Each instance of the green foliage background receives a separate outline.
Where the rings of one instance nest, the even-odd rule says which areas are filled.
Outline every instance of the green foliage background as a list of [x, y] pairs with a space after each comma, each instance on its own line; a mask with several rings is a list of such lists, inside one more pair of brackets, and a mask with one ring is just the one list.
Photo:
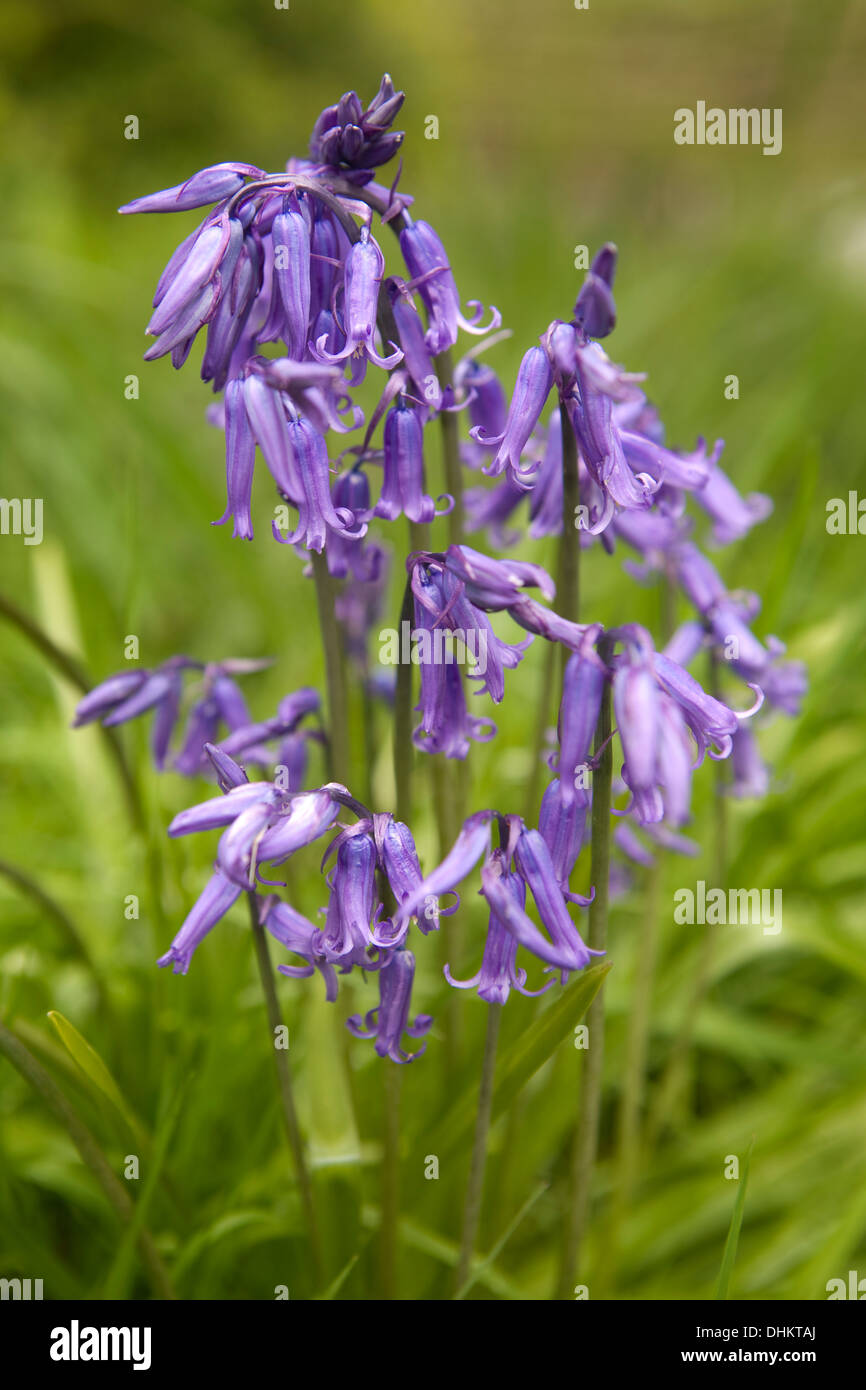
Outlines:
[[[139, 634], [144, 665], [174, 654], [276, 656], [276, 666], [244, 687], [262, 717], [286, 689], [323, 680], [311, 588], [294, 556], [268, 541], [268, 488], [258, 479], [256, 543], [246, 546], [208, 523], [223, 510], [221, 438], [202, 421], [207, 395], [194, 371], [141, 365], [142, 331], [157, 274], [193, 217], [118, 220], [116, 205], [223, 158], [275, 168], [304, 148], [315, 113], [349, 86], [371, 95], [385, 68], [406, 91], [403, 184], [448, 245], [463, 296], [497, 304], [514, 335], [492, 358], [510, 384], [524, 346], [574, 302], [573, 247], [613, 238], [621, 250], [613, 358], [643, 371], [674, 442], [726, 438], [725, 465], [741, 489], [772, 493], [774, 516], [718, 559], [728, 583], [763, 595], [759, 634], [778, 633], [811, 670], [803, 718], [773, 723], [762, 737], [776, 776], [766, 801], [731, 805], [728, 882], [784, 890], [783, 932], [719, 929], [678, 1102], [613, 1233], [618, 1111], [645, 899], [639, 889], [618, 902], [611, 926], [605, 1107], [593, 1231], [583, 1273], [593, 1298], [712, 1298], [736, 1195], [724, 1161], [755, 1141], [731, 1297], [824, 1298], [827, 1279], [866, 1268], [866, 1065], [862, 1038], [866, 951], [863, 537], [826, 534], [826, 501], [863, 486], [866, 223], [863, 12], [851, 3], [596, 0], [579, 12], [568, 1], [452, 0], [256, 3], [7, 3], [0, 18], [4, 144], [0, 317], [3, 496], [44, 497], [46, 536], [41, 548], [1, 539], [2, 587], [98, 678], [123, 666], [123, 635]], [[0, 624], [2, 674], [0, 856], [37, 881], [77, 925], [96, 966], [91, 972], [42, 903], [0, 879], [0, 1015], [54, 1078], [120, 1174], [126, 1153], [142, 1154], [142, 1180], [127, 1185], [182, 1298], [270, 1298], [281, 1283], [297, 1298], [314, 1293], [279, 1115], [246, 917], [240, 908], [201, 947], [186, 980], [153, 967], [206, 878], [212, 844], [166, 843], [163, 826], [200, 789], [149, 770], [143, 729], [122, 731], [147, 804], [148, 843], [131, 831], [100, 733], [68, 731], [75, 696], [18, 633]], [[469, 1137], [453, 1119], [473, 1106], [485, 1011], [474, 995], [447, 996], [441, 960], [463, 976], [478, 968], [484, 920], [472, 892], [465, 895], [460, 938], [422, 943], [415, 1005], [438, 1016], [426, 1058], [403, 1073], [400, 1297], [450, 1297]], [[47, 1297], [148, 1296], [148, 1276], [60, 1123], [5, 1060], [0, 1060], [0, 1276], [43, 1277]], [[345, 1273], [336, 1297], [375, 1297], [383, 1064], [340, 1030], [340, 1016], [374, 1002], [353, 984], [328, 1011], [318, 981], [280, 983], [301, 1107], [325, 1220], [329, 1278]], [[550, 1298], [565, 1205], [568, 1140], [577, 1104], [578, 1059], [568, 1017], [547, 1032], [531, 1076], [495, 1122], [481, 1249], [493, 1251], [529, 1198], [530, 1205], [469, 1296]], [[536, 649], [511, 676], [495, 742], [472, 753], [472, 806], [523, 807], [543, 664]], [[665, 906], [649, 1037], [649, 1079], [661, 1077], [694, 1000], [705, 931], [675, 926]], [[783, 108], [784, 152], [675, 147], [672, 111], [696, 103]], [[655, 623], [657, 597], [624, 577], [620, 558], [594, 553], [584, 566], [584, 616]], [[669, 861], [661, 900], [713, 871], [712, 769], [700, 774], [695, 831], [706, 849], [701, 861]], [[121, 1105], [83, 1076], [45, 1015], [57, 1009], [97, 1050], [118, 1086]], [[503, 1048], [519, 1049], [533, 1021], [558, 1004], [512, 998], [503, 1018]], [[387, 727], [378, 725], [373, 780], [379, 807], [391, 797]], [[427, 865], [435, 857], [435, 829], [419, 771], [418, 842]], [[298, 905], [312, 913], [323, 901], [312, 858], [296, 884]], [[124, 400], [124, 377], [140, 373], [141, 399]], [[441, 1155], [439, 1182], [423, 1179], [428, 1154]], [[140, 896], [141, 919], [124, 920], [126, 895]], [[140, 139], [123, 139], [126, 115], [140, 117]], [[723, 398], [727, 374], [740, 377], [739, 401]], [[423, 138], [428, 113], [440, 118], [439, 141]], [[529, 544], [522, 553], [550, 565], [549, 549]]]

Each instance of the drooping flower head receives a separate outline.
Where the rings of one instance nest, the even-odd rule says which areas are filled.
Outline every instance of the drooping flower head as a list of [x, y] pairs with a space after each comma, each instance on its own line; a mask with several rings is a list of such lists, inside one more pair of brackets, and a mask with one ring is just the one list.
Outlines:
[[[404, 100], [386, 74], [375, 97], [365, 108], [354, 91], [323, 111], [315, 125], [308, 159], [291, 159], [283, 173], [268, 173], [253, 165], [224, 163], [199, 172], [184, 184], [124, 205], [123, 212], [171, 211], [214, 204], [171, 257], [158, 284], [148, 331], [155, 335], [147, 359], [168, 355], [177, 369], [184, 364], [201, 329], [208, 330], [201, 375], [226, 397], [210, 417], [225, 426], [228, 503], [222, 521], [233, 519], [233, 536], [252, 539], [251, 488], [256, 445], [260, 448], [282, 499], [301, 513], [288, 541], [321, 551], [328, 534], [361, 537], [360, 512], [330, 498], [325, 432], [356, 428], [364, 419], [345, 389], [362, 383], [368, 363], [386, 372], [405, 362], [405, 380], [420, 418], [451, 404], [454, 388], [439, 385], [432, 358], [453, 345], [460, 330], [478, 334], [500, 322], [497, 314], [482, 328], [483, 308], [474, 300], [464, 315], [453, 272], [440, 238], [428, 222], [410, 217], [411, 197], [374, 183], [373, 170], [393, 157], [404, 137], [390, 127]], [[399, 509], [414, 519], [432, 515], [418, 469], [419, 452], [410, 414], [388, 422], [386, 453], [399, 454]], [[374, 217], [398, 230], [407, 273], [383, 283], [385, 259], [374, 229]], [[283, 357], [260, 353], [263, 344], [283, 344]], [[426, 328], [415, 306], [416, 295], [426, 309]], [[386, 490], [384, 517], [393, 491]]]
[[402, 1065], [420, 1057], [426, 1048], [426, 1042], [414, 1053], [408, 1053], [403, 1049], [401, 1040], [404, 1033], [413, 1038], [421, 1038], [428, 1032], [434, 1021], [431, 1016], [422, 1014], [410, 1021], [411, 992], [415, 971], [415, 959], [411, 950], [401, 949], [395, 951], [388, 962], [379, 970], [380, 1001], [378, 1007], [368, 1012], [362, 1021], [360, 1014], [347, 1019], [347, 1026], [356, 1038], [374, 1038], [376, 1053]]
[[200, 674], [201, 682], [190, 710], [182, 743], [172, 762], [176, 770], [190, 776], [206, 770], [205, 744], [215, 740], [221, 727], [233, 730], [250, 719], [246, 702], [234, 678], [263, 669], [270, 661], [234, 659], [206, 664], [185, 656], [174, 656], [153, 669], [135, 668], [111, 676], [92, 689], [79, 703], [76, 709], [74, 728], [99, 720], [106, 727], [114, 727], [153, 712], [151, 745], [154, 762], [158, 770], [163, 770], [168, 762], [172, 737], [180, 717], [184, 678], [194, 673]]
[[662, 652], [655, 651], [648, 631], [631, 624], [611, 634], [622, 642], [623, 652], [613, 660], [613, 703], [618, 735], [623, 754], [622, 778], [631, 793], [636, 817], [643, 824], [666, 820], [675, 827], [688, 820], [692, 769], [708, 753], [713, 758], [728, 758], [732, 750], [732, 740], [742, 720], [751, 717], [761, 705], [760, 692], [752, 709], [738, 713], [705, 691], [685, 669]]
[[275, 777], [279, 777], [285, 791], [300, 791], [305, 781], [309, 740], [322, 743], [325, 737], [319, 728], [300, 729], [301, 723], [310, 716], [319, 715], [321, 702], [318, 690], [307, 686], [282, 698], [274, 716], [266, 720], [254, 722], [249, 719], [235, 726], [232, 732], [219, 743], [221, 751], [242, 764], [257, 764], [275, 767]]
[[[421, 881], [399, 909], [395, 922], [400, 928], [423, 903], [454, 891], [483, 856], [480, 890], [499, 926], [549, 967], [557, 969], [563, 982], [570, 972], [584, 968], [594, 954], [585, 945], [570, 916], [562, 887], [546, 842], [537, 830], [527, 828], [521, 818], [484, 811], [472, 814], [464, 824], [450, 852], [436, 868]], [[502, 943], [492, 948], [499, 964], [498, 988], [516, 984], [511, 972], [512, 956], [500, 949]], [[514, 872], [532, 895], [545, 935], [526, 913], [522, 891], [515, 891]], [[500, 848], [490, 850], [490, 829], [493, 821], [500, 825]], [[585, 906], [589, 900], [570, 893], [568, 900]]]

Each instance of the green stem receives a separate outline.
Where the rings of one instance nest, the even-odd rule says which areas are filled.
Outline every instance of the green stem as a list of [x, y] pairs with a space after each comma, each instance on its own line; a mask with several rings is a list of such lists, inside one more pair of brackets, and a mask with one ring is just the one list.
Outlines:
[[[135, 1207], [90, 1130], [80, 1119], [50, 1075], [15, 1035], [0, 1023], [0, 1050], [32, 1088], [38, 1093], [67, 1131], [85, 1164], [92, 1172], [113, 1210], [125, 1225], [131, 1224], [135, 1216]], [[155, 1291], [161, 1299], [173, 1300], [175, 1295], [171, 1281], [147, 1227], [139, 1230], [137, 1241], [142, 1260]]]
[[635, 984], [632, 1000], [626, 1049], [626, 1059], [620, 1111], [620, 1180], [624, 1205], [629, 1202], [638, 1166], [640, 1121], [648, 1048], [653, 984], [658, 944], [664, 877], [664, 861], [660, 855], [649, 871], [646, 897], [647, 908], [638, 945]]
[[[648, 1149], [655, 1146], [674, 1113], [679, 1102], [687, 1077], [688, 1064], [696, 1023], [710, 984], [716, 947], [716, 934], [710, 929], [706, 929], [700, 948], [692, 988], [680, 1028], [658, 1087], [657, 1096], [648, 1121], [646, 1143]], [[727, 772], [724, 762], [715, 761], [714, 806], [714, 840], [711, 871], [713, 886], [723, 888], [726, 880], [728, 855]], [[710, 693], [720, 699], [720, 662], [715, 652], [710, 652]]]
[[[602, 1082], [604, 1029], [604, 998], [600, 988], [587, 1014], [588, 1047], [584, 1054], [579, 1113], [573, 1145], [571, 1167], [571, 1189], [559, 1283], [560, 1298], [570, 1298], [580, 1263], [587, 1226], [591, 1189], [597, 1151]], [[595, 892], [588, 914], [588, 946], [601, 952], [606, 949], [610, 867], [610, 828], [612, 761], [610, 684], [606, 682], [595, 738], [591, 822], [591, 877]]]
[[381, 1283], [383, 1299], [390, 1301], [396, 1298], [396, 1275], [399, 1210], [399, 1163], [400, 1107], [402, 1083], [401, 1068], [386, 1058], [383, 1063], [384, 1069], [384, 1122], [381, 1209], [382, 1216], [380, 1238]]
[[[441, 410], [439, 414], [442, 444], [445, 485], [448, 493], [452, 496], [454, 504], [448, 518], [449, 534], [449, 545], [461, 545], [464, 539], [465, 519], [463, 495], [462, 467], [459, 454], [458, 426], [456, 414], [450, 410]], [[452, 353], [448, 350], [435, 358], [434, 365], [442, 391], [452, 383], [453, 373]]]
[[640, 924], [635, 969], [635, 976], [630, 1008], [618, 1122], [617, 1174], [607, 1232], [596, 1282], [606, 1289], [617, 1268], [622, 1221], [631, 1203], [639, 1172], [642, 1149], [641, 1128], [655, 968], [658, 948], [664, 875], [664, 857], [659, 849], [655, 862], [648, 871], [645, 896], [646, 912]]
[[[427, 758], [430, 776], [431, 796], [437, 832], [438, 856], [440, 863], [449, 852], [462, 822], [459, 806], [460, 791], [457, 781], [459, 767], [450, 762], [443, 754], [434, 754]], [[465, 1015], [465, 1003], [458, 990], [450, 989], [445, 1007], [447, 1020], [442, 1051], [442, 1061], [447, 1085], [451, 1084], [459, 1062]], [[438, 935], [438, 948], [440, 973], [447, 964], [456, 971], [461, 961], [464, 941], [463, 916], [459, 911], [452, 917], [441, 920]], [[447, 920], [447, 931], [442, 925]]]
[[369, 673], [366, 669], [363, 674], [362, 700], [363, 744], [365, 769], [364, 776], [364, 797], [367, 805], [372, 808], [374, 801], [374, 769], [377, 752], [377, 709], [369, 691]]
[[484, 1271], [494, 1264], [512, 1236], [535, 1205], [548, 1189], [549, 1184], [545, 1182], [539, 1184], [522, 1205], [501, 1236], [483, 1259], [474, 1261], [470, 1275], [454, 1294], [454, 1300], [459, 1301], [464, 1299]]
[[[612, 1278], [617, 1263], [620, 1228], [625, 1214], [631, 1203], [639, 1172], [642, 1148], [642, 1126], [656, 964], [660, 935], [666, 859], [665, 851], [659, 846], [646, 879], [646, 910], [640, 923], [631, 1007], [629, 1012], [625, 1062], [618, 1122], [618, 1169], [607, 1239], [605, 1243], [605, 1275]], [[659, 592], [659, 647], [667, 643], [674, 628], [676, 589], [670, 574], [664, 573], [661, 578]]]
[[516, 1198], [515, 1185], [520, 1180], [516, 1173], [517, 1164], [520, 1154], [520, 1138], [525, 1119], [527, 1103], [526, 1091], [522, 1090], [508, 1107], [504, 1122], [504, 1129], [499, 1159], [497, 1163], [495, 1188], [490, 1200], [490, 1209], [495, 1212], [506, 1210]]
[[430, 523], [419, 523], [408, 521], [409, 547], [410, 553], [418, 551], [429, 551], [431, 547]]
[[552, 699], [556, 683], [555, 677], [559, 643], [545, 643], [544, 662], [540, 692], [536, 710], [535, 727], [532, 742], [532, 761], [528, 783], [524, 815], [528, 824], [534, 824], [537, 816], [542, 773], [547, 771], [544, 760], [547, 730], [551, 727]]
[[[560, 406], [563, 480], [562, 534], [560, 539], [557, 590], [557, 611], [570, 622], [577, 622], [579, 618], [579, 602], [580, 534], [577, 510], [580, 500], [578, 461], [576, 440], [565, 406]], [[563, 647], [563, 658], [567, 660], [568, 652]]]
[[[395, 696], [393, 748], [394, 773], [396, 793], [396, 819], [407, 822], [411, 819], [412, 799], [412, 768], [413, 754], [412, 731], [412, 662], [400, 662], [398, 666]], [[399, 636], [402, 641], [402, 630], [404, 622], [408, 622], [411, 630], [413, 615], [413, 600], [410, 584], [407, 579], [402, 602], [399, 626]]]
[[[12, 625], [41, 653], [60, 675], [83, 694], [87, 694], [93, 686], [84, 669], [76, 659], [60, 648], [26, 612], [4, 595], [0, 594], [0, 616]], [[119, 777], [130, 818], [136, 829], [143, 832], [145, 828], [145, 816], [135, 780], [116, 729], [100, 726]]]
[[[580, 532], [577, 526], [577, 510], [580, 500], [578, 461], [576, 441], [565, 407], [560, 405], [562, 448], [562, 480], [563, 484], [562, 525], [558, 548], [557, 571], [557, 611], [571, 622], [579, 622], [580, 600]], [[537, 813], [546, 733], [550, 725], [552, 695], [556, 685], [555, 677], [557, 654], [560, 653], [563, 670], [569, 656], [568, 650], [552, 642], [547, 647], [532, 745], [532, 762], [527, 792], [525, 816], [532, 824]]]
[[277, 994], [274, 974], [265, 929], [260, 923], [255, 892], [248, 893], [250, 918], [257, 962], [269, 1024], [271, 1045], [275, 1059], [284, 1126], [294, 1165], [307, 1226], [315, 1271], [318, 1277], [322, 1269], [321, 1250], [313, 1196], [313, 1191], [295, 1104], [287, 1049], [276, 1046], [277, 1030], [282, 1030], [284, 1025]]
[[475, 1130], [464, 1208], [459, 1261], [456, 1276], [456, 1288], [459, 1293], [468, 1280], [480, 1222], [487, 1154], [487, 1147], [493, 1099], [496, 1054], [501, 1018], [501, 1004], [489, 1003]]
[[311, 557], [325, 665], [328, 704], [329, 770], [331, 779], [349, 786], [350, 755], [348, 721], [348, 695], [344, 652], [334, 610], [334, 591], [325, 556], [312, 552]]

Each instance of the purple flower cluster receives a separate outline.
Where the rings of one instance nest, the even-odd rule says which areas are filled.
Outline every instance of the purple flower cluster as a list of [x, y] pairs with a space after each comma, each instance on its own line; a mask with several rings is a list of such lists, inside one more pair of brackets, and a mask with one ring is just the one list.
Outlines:
[[[295, 979], [321, 973], [330, 1002], [337, 998], [338, 976], [356, 968], [379, 976], [379, 1008], [347, 1021], [356, 1037], [375, 1036], [378, 1054], [405, 1063], [421, 1053], [405, 1054], [401, 1044], [403, 1032], [418, 1038], [428, 1031], [434, 1020], [425, 1014], [409, 1023], [409, 1009], [415, 961], [408, 943], [412, 926], [425, 936], [460, 904], [455, 891], [482, 858], [481, 892], [489, 908], [487, 943], [480, 973], [470, 982], [454, 981], [447, 966], [444, 974], [458, 989], [477, 985], [481, 998], [503, 1003], [512, 987], [525, 994], [526, 971], [515, 962], [521, 946], [564, 980], [587, 965], [594, 954], [584, 944], [567, 908], [568, 901], [585, 905], [588, 900], [566, 891], [556, 862], [557, 846], [515, 816], [504, 817], [489, 811], [474, 814], [466, 822], [449, 854], [425, 879], [410, 828], [390, 814], [373, 814], [335, 782], [306, 792], [289, 792], [275, 782], [252, 782], [224, 750], [209, 745], [206, 750], [217, 771], [223, 794], [181, 812], [168, 827], [171, 836], [221, 830], [212, 876], [159, 964], [185, 974], [198, 946], [244, 892], [252, 896], [260, 923], [301, 964], [279, 964], [280, 972]], [[330, 895], [319, 928], [279, 896], [259, 890], [274, 883], [263, 874], [336, 829], [321, 861]], [[533, 897], [543, 930], [532, 921], [525, 908], [527, 889]], [[491, 824], [499, 823], [500, 848], [490, 850]], [[357, 817], [350, 825], [336, 822], [343, 809]], [[454, 903], [444, 908], [440, 899], [454, 895]]]
[[[692, 538], [691, 499], [709, 520], [716, 546], [740, 540], [771, 513], [771, 501], [759, 492], [743, 497], [720, 467], [721, 440], [709, 452], [701, 439], [690, 453], [665, 446], [663, 425], [640, 385], [642, 378], [612, 364], [598, 342], [614, 327], [613, 283], [617, 248], [607, 244], [594, 259], [569, 323], [555, 321], [523, 357], [509, 406], [491, 369], [474, 361], [465, 369], [465, 381], [480, 383], [469, 447], [463, 452], [466, 464], [498, 479], [493, 487], [474, 486], [465, 494], [469, 530], [487, 529], [496, 545], [506, 549], [522, 535], [510, 523], [525, 499], [529, 505], [529, 537], [561, 536], [572, 519], [563, 517], [563, 433], [573, 435], [580, 501], [574, 520], [581, 548], [599, 543], [611, 553], [620, 539], [641, 558], [626, 567], [642, 582], [660, 573], [692, 603], [698, 617], [675, 632], [665, 652], [653, 653], [650, 635], [634, 627], [620, 630], [624, 650], [614, 659], [614, 705], [625, 757], [621, 787], [629, 792], [629, 813], [656, 842], [689, 852], [693, 847], [674, 832], [687, 821], [693, 753], [732, 758], [732, 793], [763, 796], [770, 784], [752, 728], [744, 722], [762, 706], [795, 717], [807, 686], [803, 663], [783, 661], [784, 646], [775, 636], [760, 641], [751, 629], [761, 605], [753, 593], [731, 593]], [[709, 706], [684, 704], [684, 670], [701, 651], [713, 654], [718, 664], [757, 693], [754, 707], [736, 716], [730, 708], [712, 729], [702, 723]], [[559, 737], [575, 728], [572, 712], [583, 698], [578, 682], [590, 680], [598, 656], [587, 658], [573, 656], [567, 665]], [[570, 767], [561, 791], [567, 806], [575, 798], [588, 808], [589, 792], [569, 783], [575, 764], [564, 751], [562, 764]], [[625, 825], [616, 838], [631, 851], [638, 843]], [[557, 401], [546, 420], [542, 418], [552, 392]], [[674, 661], [680, 674], [667, 686]]]
[[[145, 358], [169, 357], [176, 368], [183, 366], [200, 331], [207, 330], [200, 375], [225, 399], [211, 415], [226, 431], [227, 507], [218, 524], [233, 520], [233, 536], [253, 539], [251, 500], [255, 454], [258, 447], [284, 504], [297, 512], [297, 522], [281, 540], [317, 552], [328, 549], [333, 574], [345, 573], [347, 544], [362, 541], [370, 516], [431, 520], [435, 505], [423, 490], [422, 427], [445, 402], [432, 359], [455, 344], [459, 330], [480, 333], [499, 324], [496, 310], [485, 328], [482, 307], [473, 301], [465, 315], [446, 251], [431, 225], [411, 219], [411, 198], [374, 182], [374, 170], [394, 156], [404, 137], [390, 128], [404, 100], [387, 75], [366, 109], [353, 91], [321, 113], [313, 129], [309, 158], [292, 158], [284, 173], [268, 173], [250, 164], [221, 164], [201, 171], [182, 184], [136, 200], [120, 209], [126, 213], [180, 211], [214, 205], [172, 255], [157, 285], [148, 331], [155, 339]], [[362, 383], [369, 363], [389, 373], [401, 365], [400, 375], [385, 388], [383, 405], [401, 393], [385, 425], [383, 489], [374, 507], [356, 475], [333, 488], [325, 434], [358, 428], [364, 417], [347, 392]], [[373, 213], [396, 230], [407, 276], [385, 277], [385, 257], [373, 231]], [[426, 312], [426, 328], [415, 305], [416, 294]], [[261, 351], [275, 343], [282, 356]]]
[[206, 664], [184, 656], [174, 656], [153, 670], [137, 667], [115, 674], [94, 687], [77, 705], [74, 728], [99, 720], [106, 728], [123, 724], [149, 712], [153, 713], [151, 744], [155, 766], [162, 771], [168, 762], [172, 737], [180, 717], [185, 675], [196, 672], [201, 679], [194, 691], [181, 744], [171, 760], [172, 768], [186, 775], [194, 775], [205, 768], [204, 744], [216, 741], [222, 726], [231, 732], [250, 724], [249, 709], [234, 677], [258, 671], [269, 666], [269, 661], [233, 659]]
[[[420, 722], [414, 734], [416, 746], [427, 752], [463, 759], [468, 755], [470, 741], [488, 741], [497, 731], [492, 721], [469, 714], [457, 664], [442, 659], [435, 640], [436, 634], [455, 633], [471, 657], [468, 679], [477, 683], [476, 695], [488, 694], [496, 705], [502, 702], [505, 692], [505, 670], [517, 667], [536, 634], [572, 649], [600, 628], [571, 623], [523, 592], [528, 587], [536, 587], [548, 600], [555, 598], [555, 587], [549, 575], [539, 566], [523, 562], [495, 560], [465, 546], [453, 546], [445, 553], [415, 553], [406, 560], [413, 597], [421, 679]], [[497, 636], [488, 617], [489, 612], [505, 612], [531, 635], [516, 644], [509, 644]]]
[[[379, 1007], [349, 1019], [349, 1029], [396, 1063], [413, 1060], [403, 1038], [424, 1038], [434, 1021], [411, 1010], [415, 944], [458, 907], [457, 889], [477, 867], [489, 922], [479, 970], [470, 980], [446, 979], [492, 1003], [545, 990], [592, 962], [572, 915], [592, 901], [569, 886], [588, 831], [601, 711], [612, 703], [618, 764], [617, 844], [629, 858], [647, 863], [650, 844], [687, 852], [693, 773], [706, 757], [731, 760], [733, 791], [761, 795], [770, 782], [748, 720], [762, 707], [797, 714], [806, 676], [774, 637], [760, 640], [751, 629], [760, 608], [754, 595], [729, 590], [693, 540], [692, 503], [708, 519], [715, 544], [739, 541], [770, 512], [768, 498], [740, 494], [719, 466], [722, 443], [673, 450], [638, 375], [612, 362], [600, 344], [615, 327], [616, 247], [608, 242], [595, 256], [567, 320], [554, 320], [522, 357], [510, 399], [483, 355], [494, 337], [451, 365], [459, 333], [484, 334], [500, 325], [476, 300], [463, 307], [447, 252], [432, 225], [412, 216], [413, 198], [375, 181], [404, 139], [392, 126], [404, 101], [387, 76], [367, 106], [351, 91], [318, 116], [306, 158], [293, 158], [279, 174], [236, 162], [211, 166], [176, 186], [125, 205], [124, 213], [211, 209], [175, 251], [156, 286], [147, 359], [167, 356], [180, 369], [204, 329], [201, 375], [222, 398], [208, 414], [225, 432], [227, 507], [235, 538], [253, 539], [252, 488], [257, 449], [277, 490], [272, 535], [304, 555], [323, 554], [345, 651], [369, 692], [391, 694], [390, 683], [371, 674], [367, 645], [387, 599], [389, 553], [370, 529], [405, 517], [412, 535], [404, 613], [412, 610], [420, 686], [415, 747], [456, 760], [497, 733], [491, 719], [470, 712], [467, 688], [498, 706], [535, 636], [564, 648], [556, 747], [536, 826], [487, 809], [468, 815], [451, 850], [425, 877], [409, 825], [391, 813], [373, 813], [336, 781], [305, 790], [308, 743], [323, 741], [315, 690], [297, 690], [265, 721], [253, 722], [233, 678], [255, 664], [230, 662], [208, 667], [178, 656], [152, 672], [134, 670], [108, 679], [81, 702], [76, 722], [120, 723], [153, 709], [156, 765], [165, 765], [187, 670], [202, 674], [174, 767], [193, 774], [209, 759], [222, 793], [175, 816], [169, 834], [221, 831], [212, 876], [160, 963], [185, 974], [195, 949], [242, 894], [248, 894], [258, 921], [293, 959], [278, 968], [290, 977], [322, 975], [328, 1000], [336, 998], [339, 975], [358, 969], [379, 979]], [[529, 538], [561, 537], [564, 576], [569, 544], [613, 552], [620, 541], [638, 555], [627, 567], [641, 582], [662, 575], [695, 609], [660, 651], [644, 626], [576, 622], [576, 600], [560, 605], [549, 573], [528, 561], [493, 558], [460, 542], [435, 550], [426, 530], [451, 513], [458, 542], [461, 500], [470, 532], [487, 529], [500, 550], [521, 538], [513, 519], [526, 500]], [[318, 926], [272, 889], [283, 885], [264, 875], [329, 835], [321, 865], [329, 895]], [[437, 417], [453, 439], [456, 417], [467, 421], [459, 455], [476, 482], [459, 497], [453, 468], [445, 470], [451, 494], [429, 488], [424, 433]], [[732, 703], [704, 689], [686, 668], [704, 650], [753, 693]], [[369, 418], [354, 398], [370, 367], [386, 375]], [[389, 275], [377, 235], [383, 226], [395, 232], [402, 272]], [[550, 978], [531, 991], [518, 949], [539, 960]], [[364, 432], [333, 461], [326, 437]], [[515, 643], [498, 635], [502, 614], [526, 634]], [[249, 781], [244, 765], [276, 767], [269, 781]]]
[[[74, 728], [99, 720], [105, 727], [114, 727], [153, 711], [152, 752], [158, 771], [168, 766], [186, 776], [207, 775], [213, 766], [205, 747], [216, 744], [235, 761], [274, 766], [287, 791], [300, 789], [306, 777], [308, 741], [323, 742], [321, 728], [299, 728], [307, 717], [320, 715], [319, 692], [308, 687], [284, 696], [273, 719], [253, 723], [246, 701], [234, 677], [263, 670], [271, 664], [268, 660], [233, 659], [205, 664], [184, 656], [175, 656], [153, 670], [137, 668], [111, 676], [92, 689], [77, 705]], [[170, 746], [184, 700], [183, 678], [187, 673], [197, 673], [200, 678], [190, 692], [184, 731], [178, 748], [170, 757]]]

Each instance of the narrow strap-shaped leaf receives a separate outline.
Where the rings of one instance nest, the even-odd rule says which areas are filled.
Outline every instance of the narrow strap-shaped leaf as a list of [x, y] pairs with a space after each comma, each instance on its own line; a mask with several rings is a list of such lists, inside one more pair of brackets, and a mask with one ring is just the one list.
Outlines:
[[[30, 1085], [42, 1098], [64, 1126], [86, 1165], [90, 1169], [114, 1211], [125, 1224], [131, 1222], [134, 1215], [134, 1205], [92, 1134], [74, 1110], [52, 1078], [13, 1033], [0, 1023], [0, 1050]], [[143, 1227], [138, 1231], [138, 1242], [143, 1262], [156, 1292], [163, 1299], [173, 1299], [175, 1295], [167, 1271], [147, 1229]]]
[[755, 1141], [753, 1137], [746, 1152], [743, 1162], [743, 1170], [739, 1180], [738, 1187], [715, 1294], [716, 1300], [727, 1300], [731, 1277], [736, 1257], [739, 1237], [743, 1216], [750, 1161]]
[[[506, 1110], [526, 1083], [552, 1055], [556, 1049], [573, 1030], [591, 1004], [611, 966], [605, 962], [584, 971], [562, 991], [561, 997], [540, 1015], [529, 1028], [500, 1053], [497, 1065], [497, 1075], [493, 1101], [493, 1121]], [[477, 1084], [474, 1077], [444, 1116], [435, 1133], [435, 1142], [431, 1141], [431, 1151], [441, 1155], [460, 1145], [472, 1132], [477, 1106]]]
[[59, 1011], [51, 1010], [48, 1015], [64, 1046], [76, 1064], [88, 1079], [109, 1101], [137, 1137], [142, 1137], [140, 1126], [111, 1073], [99, 1054], [75, 1027]]
[[129, 1281], [136, 1242], [139, 1238], [162, 1171], [170, 1142], [176, 1126], [185, 1092], [185, 1084], [183, 1080], [176, 1088], [167, 1105], [157, 1128], [153, 1153], [147, 1161], [145, 1178], [131, 1220], [127, 1226], [104, 1284], [102, 1296], [105, 1300], [129, 1298]]

